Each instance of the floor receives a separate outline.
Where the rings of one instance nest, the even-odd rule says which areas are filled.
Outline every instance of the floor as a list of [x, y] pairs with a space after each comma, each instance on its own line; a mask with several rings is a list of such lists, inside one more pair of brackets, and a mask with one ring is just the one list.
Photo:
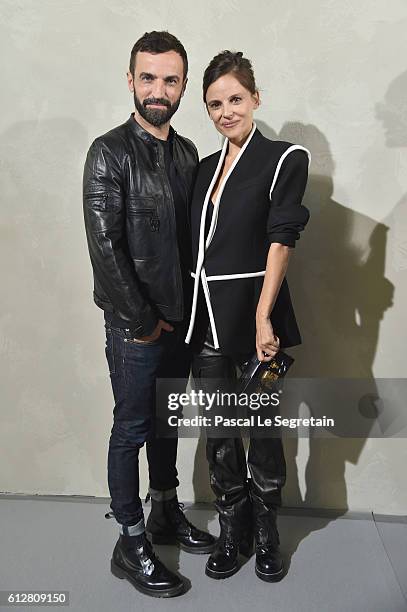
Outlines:
[[[249, 559], [233, 577], [217, 582], [203, 575], [206, 556], [187, 554], [174, 547], [160, 546], [155, 548], [159, 556], [170, 568], [179, 572], [187, 580], [188, 590], [182, 596], [171, 599], [154, 599], [139, 593], [126, 581], [115, 578], [110, 572], [110, 555], [117, 538], [117, 525], [114, 519], [106, 520], [103, 515], [109, 510], [109, 500], [92, 498], [7, 496], [0, 496], [0, 590], [69, 591], [69, 611], [74, 612], [101, 612], [173, 610], [197, 612], [211, 610], [294, 612], [407, 612], [407, 517], [392, 517], [350, 513], [343, 515], [320, 511], [282, 509], [279, 520], [282, 549], [288, 571], [281, 583], [269, 584], [261, 581], [254, 575], [254, 558]], [[185, 505], [188, 519], [216, 535], [218, 531], [216, 516], [211, 505]], [[24, 610], [29, 606], [0, 606], [1, 610]]]

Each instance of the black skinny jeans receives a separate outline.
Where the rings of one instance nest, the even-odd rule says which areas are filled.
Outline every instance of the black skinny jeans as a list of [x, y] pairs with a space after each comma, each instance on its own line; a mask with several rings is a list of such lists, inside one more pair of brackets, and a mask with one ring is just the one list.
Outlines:
[[[218, 500], [227, 495], [227, 498], [236, 500], [247, 495], [248, 488], [247, 469], [248, 465], [251, 479], [251, 489], [268, 505], [281, 506], [281, 488], [285, 485], [286, 475], [286, 465], [281, 437], [256, 437], [253, 430], [250, 440], [247, 462], [243, 443], [240, 435], [228, 438], [211, 437], [207, 431], [206, 453], [209, 466], [210, 484]], [[226, 356], [221, 354], [219, 350], [214, 348], [210, 328], [208, 328], [204, 345], [198, 352], [194, 351], [192, 366], [192, 374], [197, 386], [207, 392], [214, 392], [216, 388], [211, 388], [216, 379], [226, 381], [228, 388], [223, 387], [224, 391], [233, 391], [237, 378], [236, 369], [249, 357], [244, 355], [236, 356]]]

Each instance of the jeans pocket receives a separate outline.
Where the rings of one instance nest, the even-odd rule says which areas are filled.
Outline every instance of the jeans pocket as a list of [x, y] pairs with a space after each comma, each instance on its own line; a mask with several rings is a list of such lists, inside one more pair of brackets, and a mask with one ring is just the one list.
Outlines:
[[155, 346], [159, 344], [159, 339], [158, 339], [151, 341], [142, 341], [138, 339], [134, 338], [126, 338], [124, 341], [129, 344], [131, 344], [137, 346], [146, 347], [151, 346]]
[[105, 352], [110, 374], [115, 374], [115, 367], [114, 344], [114, 336], [110, 328], [106, 326], [106, 339]]
[[134, 337], [134, 335], [132, 335], [131, 330], [125, 330], [125, 336], [124, 341], [129, 344], [131, 344], [139, 346], [153, 346], [157, 345], [161, 343], [163, 330], [161, 332], [160, 336], [154, 340], [144, 341], [138, 338]]

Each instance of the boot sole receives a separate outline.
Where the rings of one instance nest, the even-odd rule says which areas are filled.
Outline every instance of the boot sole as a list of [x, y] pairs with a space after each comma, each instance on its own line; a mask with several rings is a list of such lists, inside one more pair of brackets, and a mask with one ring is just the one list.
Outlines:
[[129, 581], [138, 591], [144, 594], [154, 597], [161, 598], [165, 598], [174, 597], [183, 593], [185, 589], [185, 585], [183, 583], [178, 586], [171, 589], [164, 590], [158, 591], [160, 590], [151, 589], [140, 584], [135, 580], [133, 576], [117, 565], [115, 563], [112, 558], [111, 563], [111, 573], [116, 577], [120, 579], [125, 579]]
[[258, 578], [266, 582], [276, 582], [280, 581], [283, 577], [284, 573], [284, 567], [282, 567], [280, 571], [273, 574], [270, 574], [262, 572], [255, 565], [255, 572]]
[[224, 579], [236, 574], [240, 567], [238, 564], [236, 566], [229, 570], [223, 571], [224, 572], [213, 570], [207, 567], [205, 567], [205, 574], [209, 577], [215, 579]]
[[184, 544], [178, 540], [174, 537], [163, 535], [152, 534], [151, 532], [145, 532], [152, 543], [152, 544], [163, 545], [179, 545], [182, 550], [189, 553], [194, 554], [207, 554], [212, 553], [216, 545], [216, 541], [215, 543], [200, 547], [189, 547]]

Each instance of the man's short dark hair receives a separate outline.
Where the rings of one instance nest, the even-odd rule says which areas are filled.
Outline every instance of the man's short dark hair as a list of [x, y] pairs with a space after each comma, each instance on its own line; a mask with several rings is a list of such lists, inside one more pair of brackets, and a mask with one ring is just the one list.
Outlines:
[[182, 57], [184, 68], [184, 80], [187, 76], [188, 68], [188, 61], [185, 49], [181, 42], [174, 36], [167, 31], [154, 31], [150, 32], [146, 32], [134, 45], [131, 52], [129, 67], [130, 73], [134, 76], [134, 72], [137, 52], [162, 53], [170, 51], [175, 51]]

